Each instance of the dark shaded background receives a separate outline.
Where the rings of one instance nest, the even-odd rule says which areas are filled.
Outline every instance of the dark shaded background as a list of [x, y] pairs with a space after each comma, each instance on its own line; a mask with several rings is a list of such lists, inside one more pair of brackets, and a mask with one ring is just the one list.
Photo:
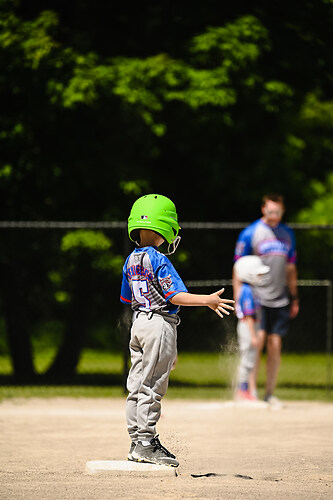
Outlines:
[[[180, 221], [251, 221], [259, 217], [261, 196], [268, 191], [284, 193], [287, 207], [286, 220], [320, 223], [332, 222], [333, 197], [332, 162], [333, 103], [332, 6], [330, 1], [262, 2], [203, 3], [152, 1], [117, 4], [113, 2], [17, 1], [1, 1], [0, 75], [0, 206], [2, 220], [125, 221], [134, 200], [146, 192], [157, 192], [170, 197], [177, 205]], [[132, 247], [123, 230], [81, 231], [2, 229], [0, 235], [0, 313], [2, 318], [1, 351], [10, 351], [18, 381], [35, 378], [31, 338], [59, 344], [59, 354], [48, 374], [49, 380], [71, 377], [83, 346], [118, 349], [123, 345], [119, 319], [123, 312], [118, 300], [122, 260]], [[237, 231], [194, 230], [183, 231], [182, 246], [172, 259], [184, 280], [230, 278]], [[297, 231], [300, 278], [323, 279], [331, 277], [333, 245], [331, 232]], [[192, 326], [213, 321], [217, 318], [200, 319], [205, 312], [184, 312], [182, 349], [202, 349], [200, 328]], [[309, 332], [310, 343], [290, 341], [290, 349], [325, 349]], [[212, 327], [210, 346], [213, 350], [225, 341], [225, 334]], [[214, 100], [220, 90], [225, 91], [226, 102]], [[304, 331], [310, 320], [304, 316], [300, 329]], [[209, 45], [204, 35], [214, 34]], [[322, 305], [324, 299], [319, 295], [314, 300]]]

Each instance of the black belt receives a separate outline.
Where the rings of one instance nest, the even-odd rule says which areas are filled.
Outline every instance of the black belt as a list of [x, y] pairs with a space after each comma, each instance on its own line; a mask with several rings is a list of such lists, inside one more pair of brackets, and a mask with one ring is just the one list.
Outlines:
[[154, 314], [158, 314], [158, 315], [163, 317], [167, 322], [172, 323], [176, 325], [179, 325], [181, 320], [179, 316], [177, 315], [169, 315], [168, 313], [164, 313], [160, 311], [156, 310], [157, 311], [142, 311], [138, 310], [140, 311], [134, 311], [134, 320], [138, 317], [140, 313], [146, 314], [149, 321], [153, 316]]

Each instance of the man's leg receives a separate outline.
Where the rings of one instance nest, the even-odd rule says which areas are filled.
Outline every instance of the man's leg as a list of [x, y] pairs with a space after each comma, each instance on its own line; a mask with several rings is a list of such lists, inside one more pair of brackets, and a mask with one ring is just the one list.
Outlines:
[[270, 316], [270, 327], [266, 332], [273, 332], [267, 334], [267, 358], [266, 373], [267, 377], [266, 382], [266, 394], [265, 399], [267, 400], [273, 393], [275, 389], [277, 380], [281, 357], [282, 343], [282, 338], [287, 334], [290, 318], [289, 305], [277, 308], [271, 308], [269, 312]]
[[266, 395], [272, 395], [274, 391], [276, 384], [279, 367], [280, 366], [281, 354], [282, 340], [280, 335], [272, 333], [267, 336], [267, 353], [266, 376]]

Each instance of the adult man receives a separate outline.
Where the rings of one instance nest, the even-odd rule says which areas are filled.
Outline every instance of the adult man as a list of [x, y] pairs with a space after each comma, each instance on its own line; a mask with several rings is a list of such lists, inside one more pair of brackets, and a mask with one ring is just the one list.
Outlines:
[[[256, 394], [256, 381], [261, 352], [266, 342], [267, 353], [265, 401], [272, 403], [277, 402], [277, 398], [272, 397], [276, 384], [281, 356], [282, 339], [287, 333], [290, 318], [296, 317], [299, 311], [299, 306], [297, 290], [297, 276], [295, 238], [292, 230], [281, 222], [285, 209], [283, 196], [279, 194], [268, 194], [263, 197], [261, 209], [263, 216], [242, 231], [237, 239], [234, 261], [245, 255], [258, 255], [271, 270], [271, 280], [267, 285], [256, 288], [262, 307], [261, 328], [259, 334], [259, 340], [257, 364], [250, 382], [250, 390]], [[241, 282], [234, 272], [233, 278], [234, 298], [238, 299]]]

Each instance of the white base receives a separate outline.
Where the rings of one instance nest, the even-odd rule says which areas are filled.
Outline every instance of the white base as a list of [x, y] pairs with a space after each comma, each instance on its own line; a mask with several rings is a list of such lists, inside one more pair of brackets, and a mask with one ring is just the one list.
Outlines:
[[234, 400], [228, 400], [230, 401], [219, 402], [209, 403], [211, 402], [196, 404], [194, 409], [207, 410], [216, 410], [228, 408], [243, 408], [249, 409], [247, 408], [258, 409], [269, 409], [271, 405], [266, 402], [258, 400], [238, 400], [240, 401]]
[[86, 472], [91, 474], [102, 473], [117, 475], [158, 476], [177, 476], [176, 468], [164, 465], [159, 465], [146, 463], [142, 463], [130, 461], [88, 461], [86, 464]]

